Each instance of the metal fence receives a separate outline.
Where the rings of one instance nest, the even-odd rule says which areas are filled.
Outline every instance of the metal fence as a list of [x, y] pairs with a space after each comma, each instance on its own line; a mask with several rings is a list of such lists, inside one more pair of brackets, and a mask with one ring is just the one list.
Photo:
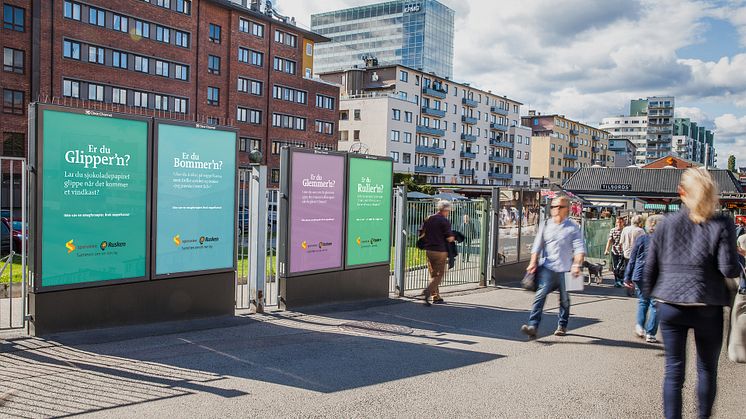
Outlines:
[[24, 328], [26, 324], [27, 314], [26, 296], [28, 289], [27, 247], [28, 243], [28, 209], [27, 204], [28, 192], [27, 171], [26, 161], [21, 158], [1, 157], [0, 162], [0, 222], [0, 329]]
[[609, 233], [616, 223], [616, 218], [608, 218], [606, 219], [586, 220], [584, 223], [584, 237], [586, 248], [586, 258], [600, 262], [603, 260], [607, 260], [607, 266], [612, 266], [610, 256], [604, 255], [605, 247], [608, 241]]
[[[429, 280], [425, 251], [418, 249], [416, 243], [420, 229], [425, 219], [436, 212], [436, 200], [410, 201], [396, 205], [394, 226], [402, 226], [403, 234], [394, 233], [394, 255], [392, 262], [391, 292], [425, 289]], [[457, 285], [480, 282], [484, 271], [486, 234], [488, 220], [488, 201], [481, 199], [476, 200], [454, 201], [449, 219], [453, 230], [461, 232], [465, 237], [465, 241], [457, 245], [458, 255], [452, 268], [447, 271], [441, 286]], [[403, 258], [403, 263], [397, 264], [397, 258]], [[401, 274], [397, 276], [396, 269], [401, 269]], [[403, 198], [399, 196], [394, 197], [398, 200]], [[403, 247], [399, 247], [399, 243], [403, 243]], [[401, 290], [400, 282], [404, 282]]]

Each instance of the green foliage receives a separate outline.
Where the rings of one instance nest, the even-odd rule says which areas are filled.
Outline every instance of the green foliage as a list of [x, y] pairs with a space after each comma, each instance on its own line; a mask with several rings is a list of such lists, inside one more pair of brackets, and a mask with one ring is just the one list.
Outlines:
[[434, 187], [423, 183], [425, 179], [423, 176], [416, 176], [411, 174], [399, 173], [394, 173], [393, 181], [394, 185], [403, 185], [407, 187], [407, 190], [411, 192], [414, 191], [432, 195], [437, 193], [437, 189]]
[[734, 173], [736, 173], [737, 172], [736, 167], [736, 159], [734, 155], [730, 155], [728, 158], [727, 167], [728, 170]]

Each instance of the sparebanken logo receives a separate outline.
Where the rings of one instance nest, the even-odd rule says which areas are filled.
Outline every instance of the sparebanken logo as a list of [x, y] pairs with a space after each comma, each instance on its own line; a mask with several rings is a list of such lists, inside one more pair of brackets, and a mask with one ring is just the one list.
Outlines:
[[176, 246], [180, 246], [181, 242], [181, 239], [179, 234], [178, 234], [173, 237], [173, 242], [175, 245]]
[[74, 244], [72, 239], [65, 244], [65, 246], [68, 251], [67, 253], [69, 254], [73, 252], [76, 248], [76, 247]]

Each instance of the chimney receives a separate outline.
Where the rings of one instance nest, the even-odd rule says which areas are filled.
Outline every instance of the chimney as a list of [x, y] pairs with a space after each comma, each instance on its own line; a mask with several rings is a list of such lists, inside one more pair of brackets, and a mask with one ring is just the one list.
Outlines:
[[529, 110], [528, 112], [528, 116], [536, 116], [536, 111], [534, 110]]

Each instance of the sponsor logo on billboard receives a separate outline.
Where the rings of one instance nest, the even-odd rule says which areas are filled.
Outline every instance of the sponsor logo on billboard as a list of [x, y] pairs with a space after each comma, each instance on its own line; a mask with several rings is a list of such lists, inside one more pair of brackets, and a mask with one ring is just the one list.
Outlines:
[[86, 115], [92, 116], [109, 117], [113, 117], [113, 114], [109, 113], [101, 112], [97, 111], [87, 110], [85, 112]]
[[69, 240], [65, 245], [66, 249], [67, 247], [68, 254], [72, 253], [76, 248], [76, 247], [73, 242], [73, 240]]
[[182, 242], [179, 234], [178, 234], [173, 237], [173, 242], [175, 245], [176, 246], [180, 246]]

